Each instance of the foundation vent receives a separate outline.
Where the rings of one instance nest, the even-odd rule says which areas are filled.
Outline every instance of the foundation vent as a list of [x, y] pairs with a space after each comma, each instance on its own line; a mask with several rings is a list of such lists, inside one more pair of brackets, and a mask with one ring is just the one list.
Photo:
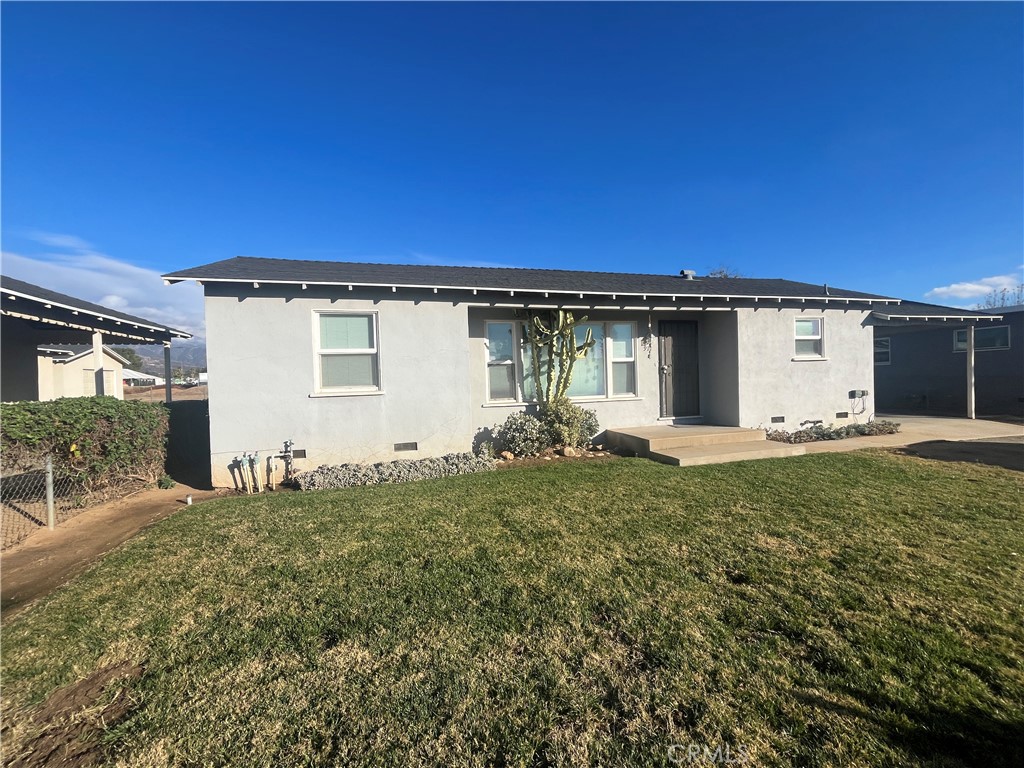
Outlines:
[[836, 412], [835, 417], [838, 418], [849, 418], [849, 413], [847, 412]]
[[394, 452], [409, 451], [414, 451], [418, 450], [418, 442], [405, 442], [394, 444]]
[[771, 419], [771, 423], [776, 424], [785, 422], [785, 416], [772, 416]]

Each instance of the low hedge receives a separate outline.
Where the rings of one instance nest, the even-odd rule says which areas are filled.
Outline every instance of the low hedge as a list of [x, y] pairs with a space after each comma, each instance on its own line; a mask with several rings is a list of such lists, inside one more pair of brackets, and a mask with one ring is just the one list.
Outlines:
[[121, 400], [102, 397], [64, 398], [47, 402], [20, 402], [0, 404], [0, 460], [5, 473], [32, 470], [42, 466], [46, 455], [50, 454], [63, 475], [71, 475], [86, 492], [138, 482], [153, 483], [164, 474], [169, 414], [163, 404]]
[[769, 430], [765, 433], [768, 440], [793, 444], [829, 440], [839, 440], [853, 437], [895, 434], [899, 431], [900, 423], [882, 420], [861, 424], [853, 424], [842, 426], [828, 426], [816, 425], [806, 429], [790, 432], [779, 430]]

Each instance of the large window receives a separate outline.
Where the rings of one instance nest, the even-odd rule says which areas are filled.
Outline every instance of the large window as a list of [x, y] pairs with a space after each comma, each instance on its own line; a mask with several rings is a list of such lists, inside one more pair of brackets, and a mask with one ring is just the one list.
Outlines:
[[823, 318], [797, 318], [795, 322], [795, 353], [797, 357], [822, 357], [824, 352], [823, 341]]
[[876, 337], [874, 340], [874, 365], [889, 365], [891, 361], [891, 337]]
[[[1010, 326], [997, 326], [995, 327], [976, 327], [974, 334], [975, 335], [975, 351], [1004, 350], [1010, 348]], [[967, 329], [959, 329], [954, 332], [954, 351], [967, 351]]]
[[319, 391], [340, 393], [379, 390], [379, 366], [376, 321], [376, 314], [334, 313], [321, 312], [316, 314], [318, 377]]
[[[637, 395], [635, 324], [631, 322], [583, 323], [575, 328], [576, 345], [584, 344], [589, 330], [594, 342], [585, 357], [576, 360], [567, 396], [573, 399], [592, 399], [633, 396]], [[491, 402], [537, 401], [532, 350], [525, 342], [525, 327], [519, 322], [486, 322], [487, 368], [487, 399]], [[541, 348], [539, 355], [542, 388], [546, 381], [548, 366], [546, 350]]]

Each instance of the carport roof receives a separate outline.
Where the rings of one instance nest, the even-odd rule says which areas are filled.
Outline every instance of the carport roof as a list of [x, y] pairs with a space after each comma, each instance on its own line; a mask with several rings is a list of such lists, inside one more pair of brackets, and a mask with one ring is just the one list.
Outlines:
[[93, 332], [99, 331], [105, 336], [114, 336], [146, 343], [152, 343], [191, 338], [189, 333], [41, 287], [0, 274], [0, 311], [4, 315], [42, 324]]
[[872, 315], [879, 319], [887, 321], [903, 321], [907, 322], [936, 320], [945, 321], [958, 321], [962, 322], [973, 321], [998, 320], [1002, 319], [1001, 315], [985, 312], [981, 310], [967, 310], [937, 305], [907, 301], [903, 301], [897, 306], [873, 311]]

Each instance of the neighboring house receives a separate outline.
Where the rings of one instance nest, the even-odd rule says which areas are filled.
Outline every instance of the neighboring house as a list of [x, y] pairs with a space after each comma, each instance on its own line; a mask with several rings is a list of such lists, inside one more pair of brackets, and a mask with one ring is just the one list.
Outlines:
[[922, 321], [934, 310], [906, 309], [910, 321], [894, 314], [900, 299], [785, 280], [604, 273], [553, 270], [418, 266], [281, 260], [240, 257], [165, 275], [167, 283], [194, 280], [205, 288], [212, 479], [215, 485], [231, 485], [230, 465], [241, 452], [275, 450], [290, 438], [306, 455], [305, 465], [437, 455], [468, 450], [478, 432], [529, 406], [532, 383], [521, 331], [529, 310], [564, 308], [584, 317], [597, 345], [576, 365], [570, 397], [595, 411], [603, 429], [675, 422], [794, 429], [813, 421], [839, 424], [870, 419], [874, 412], [873, 325]]
[[[103, 350], [104, 342], [111, 341], [123, 344], [162, 344], [164, 348], [165, 368], [169, 369], [170, 345], [173, 339], [191, 339], [188, 333], [0, 274], [0, 400], [7, 402], [21, 400], [39, 400], [41, 396], [39, 347], [56, 347], [87, 343], [91, 345], [95, 393], [112, 394], [120, 388], [120, 375], [108, 376], [115, 371]], [[169, 387], [165, 396], [170, 399]]]
[[[876, 406], [881, 411], [910, 413], [963, 414], [967, 401], [968, 385], [965, 367], [969, 329], [961, 322], [952, 321], [924, 327], [875, 329], [875, 367]], [[975, 390], [976, 410], [979, 415], [1007, 415], [1024, 416], [1024, 305], [985, 310], [1003, 318], [975, 331]]]
[[[96, 392], [95, 363], [92, 346], [88, 345], [43, 345], [38, 347], [38, 400], [45, 401], [66, 397], [94, 396]], [[103, 345], [103, 393], [123, 400], [122, 368], [128, 361], [108, 347]]]

